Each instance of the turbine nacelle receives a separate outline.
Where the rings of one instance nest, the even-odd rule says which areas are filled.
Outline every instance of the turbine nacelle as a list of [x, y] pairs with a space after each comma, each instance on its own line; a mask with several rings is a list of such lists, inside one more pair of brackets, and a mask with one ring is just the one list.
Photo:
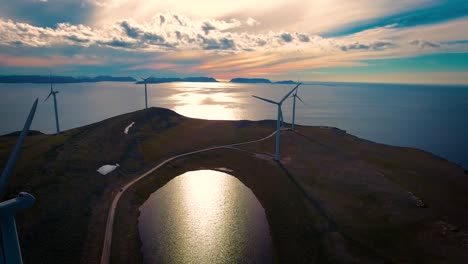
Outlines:
[[34, 196], [26, 192], [20, 192], [17, 197], [0, 203], [0, 218], [9, 216], [13, 216], [22, 211], [32, 206], [36, 200]]

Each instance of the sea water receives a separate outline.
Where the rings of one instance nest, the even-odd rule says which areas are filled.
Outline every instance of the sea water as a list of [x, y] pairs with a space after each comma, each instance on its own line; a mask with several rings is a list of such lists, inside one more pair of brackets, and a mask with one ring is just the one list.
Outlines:
[[[300, 87], [299, 95], [306, 104], [297, 101], [296, 116], [296, 123], [307, 125], [334, 126], [362, 138], [386, 144], [419, 148], [433, 153], [468, 168], [468, 86], [380, 84], [345, 83], [306, 83]], [[251, 120], [276, 119], [276, 109], [274, 105], [255, 99], [251, 94], [279, 101], [294, 85], [260, 84], [221, 83], [180, 83], [148, 84], [149, 106], [156, 106], [171, 109], [185, 116], [207, 119], [240, 120], [244, 119]], [[57, 97], [61, 130], [64, 130], [89, 124], [117, 115], [139, 110], [144, 108], [144, 86], [127, 82], [102, 82], [98, 83], [54, 84], [55, 89], [59, 91]], [[50, 88], [48, 84], [0, 84], [0, 135], [22, 129], [26, 117], [35, 98], [39, 97], [40, 101], [32, 128], [47, 133], [54, 133], [55, 127], [52, 98], [44, 102]], [[292, 108], [292, 99], [287, 99], [282, 107], [286, 122], [291, 122]]]

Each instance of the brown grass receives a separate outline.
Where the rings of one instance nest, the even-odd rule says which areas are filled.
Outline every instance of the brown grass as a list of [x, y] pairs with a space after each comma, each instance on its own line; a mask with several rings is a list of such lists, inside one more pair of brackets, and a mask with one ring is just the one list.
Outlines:
[[[225, 167], [235, 170], [232, 174], [252, 190], [265, 209], [273, 238], [276, 260], [281, 263], [314, 262], [362, 262], [461, 263], [468, 262], [468, 254], [464, 246], [468, 237], [468, 179], [461, 168], [429, 153], [414, 149], [388, 146], [360, 139], [337, 129], [298, 126], [297, 132], [282, 132], [281, 166], [273, 161], [256, 158], [252, 153], [274, 154], [274, 138], [262, 142], [240, 147], [241, 150], [225, 149], [208, 152], [173, 161], [132, 187], [123, 197], [117, 211], [111, 260], [116, 263], [137, 263], [141, 261], [140, 244], [137, 227], [138, 207], [150, 194], [181, 173], [195, 169]], [[15, 196], [19, 191], [28, 191], [38, 199], [35, 205], [17, 217], [18, 228], [25, 263], [99, 263], [108, 206], [115, 192], [124, 184], [170, 156], [203, 148], [261, 138], [274, 131], [274, 122], [212, 121], [185, 118], [165, 109], [153, 108], [116, 117], [91, 125], [67, 131], [59, 135], [37, 135], [28, 138], [7, 190], [7, 198]], [[4, 165], [15, 142], [16, 137], [0, 137], [0, 166]], [[100, 165], [118, 163], [122, 166], [117, 171], [105, 176], [100, 175], [95, 171]], [[418, 208], [407, 192], [412, 192], [426, 203], [428, 208]], [[445, 232], [439, 221], [458, 226], [457, 231]], [[135, 124], [128, 135], [123, 134], [123, 129], [134, 120]]]

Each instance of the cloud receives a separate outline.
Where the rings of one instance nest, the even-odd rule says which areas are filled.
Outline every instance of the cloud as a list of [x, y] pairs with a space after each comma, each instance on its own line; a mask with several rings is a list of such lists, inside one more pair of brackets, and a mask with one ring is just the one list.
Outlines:
[[409, 44], [419, 46], [421, 48], [427, 48], [425, 47], [434, 48], [439, 48], [440, 46], [440, 44], [435, 43], [425, 40], [413, 40], [409, 42]]
[[210, 34], [208, 33], [212, 30], [215, 30], [216, 28], [208, 22], [204, 22], [202, 26], [201, 27], [202, 30], [204, 31], [205, 35]]
[[127, 21], [124, 21], [120, 23], [122, 27], [125, 31], [128, 36], [132, 38], [138, 38], [141, 32], [138, 28], [134, 27], [131, 27]]
[[304, 34], [297, 34], [298, 39], [302, 42], [308, 42], [310, 41], [310, 37], [308, 35]]
[[159, 35], [152, 33], [148, 33], [148, 32], [143, 34], [142, 39], [143, 39], [151, 43], [163, 43], [165, 42], [165, 38]]
[[264, 39], [260, 39], [260, 38], [256, 40], [256, 44], [261, 47], [266, 45], [267, 43]]
[[[351, 34], [369, 29], [383, 27], [389, 25], [393, 25], [398, 28], [407, 28], [417, 26], [428, 25], [453, 20], [460, 18], [465, 17], [468, 12], [468, 3], [464, 0], [438, 1], [403, 1], [391, 3], [384, 0], [377, 3], [367, 3], [369, 7], [363, 7], [361, 2], [359, 5], [365, 9], [371, 7], [373, 5], [378, 5], [382, 4], [388, 8], [387, 12], [383, 12], [374, 19], [360, 19], [352, 23], [345, 23], [326, 33], [326, 37], [333, 37]], [[349, 11], [345, 13], [353, 13]]]
[[185, 23], [180, 19], [178, 15], [173, 15], [174, 19], [178, 22], [180, 26], [185, 26]]
[[[10, 65], [17, 67], [27, 67], [25, 63], [17, 63], [29, 61], [34, 65], [45, 64], [47, 59], [38, 61], [33, 59], [53, 58], [59, 63], [60, 59], [81, 54], [92, 54], [103, 57], [109, 68], [122, 70], [139, 71], [159, 69], [161, 73], [209, 75], [229, 78], [237, 75], [256, 76], [272, 76], [289, 72], [335, 67], [346, 67], [362, 65], [362, 60], [373, 60], [414, 56], [432, 53], [436, 47], [438, 52], [468, 52], [468, 42], [459, 40], [468, 40], [468, 18], [427, 26], [403, 28], [392, 25], [374, 28], [349, 35], [338, 37], [324, 37], [305, 31], [270, 30], [254, 31], [259, 27], [266, 25], [261, 17], [262, 24], [253, 27], [244, 22], [248, 20], [249, 14], [244, 17], [215, 18], [205, 17], [192, 18], [177, 12], [154, 13], [152, 18], [148, 20], [119, 19], [105, 24], [91, 25], [60, 23], [53, 27], [44, 27], [12, 20], [0, 19], [0, 48], [3, 53], [7, 50], [15, 53], [18, 58], [24, 56], [30, 59], [9, 59]], [[430, 36], [430, 41], [418, 38], [418, 36]], [[22, 51], [31, 51], [28, 56], [19, 53]]]
[[232, 50], [236, 48], [236, 46], [233, 40], [231, 39], [226, 38], [222, 38], [219, 40], [212, 38], [206, 38], [202, 36], [199, 36], [203, 43], [203, 49], [208, 50]]
[[[110, 24], [97, 27], [93, 27], [82, 25], [74, 25], [67, 23], [59, 23], [55, 29], [39, 27], [24, 23], [0, 19], [0, 33], [2, 37], [0, 45], [15, 45], [12, 43], [21, 43], [26, 46], [35, 47], [47, 47], [69, 45], [76, 45], [87, 47], [94, 45], [104, 46], [117, 49], [125, 49], [144, 52], [152, 52], [177, 49], [181, 50], [192, 49], [224, 51], [251, 51], [259, 49], [274, 49], [286, 47], [290, 44], [307, 43], [310, 39], [307, 34], [300, 33], [298, 38], [293, 38], [293, 33], [285, 32], [280, 33], [270, 32], [263, 34], [240, 32], [232, 32], [232, 30], [241, 27], [242, 23], [236, 19], [221, 20], [217, 19], [192, 20], [180, 14], [165, 14], [159, 13], [154, 16], [153, 20], [142, 22], [136, 22], [132, 20], [121, 20]], [[161, 17], [164, 17], [164, 24], [161, 24]], [[280, 43], [274, 41], [279, 37]], [[291, 45], [291, 50], [297, 47]]]
[[78, 65], [76, 64], [85, 65], [101, 65], [105, 63], [97, 58], [89, 57], [80, 55], [68, 57], [62, 56], [50, 56], [41, 58], [28, 56], [13, 56], [8, 54], [4, 54], [0, 53], [0, 66], [17, 67], [30, 67], [34, 68], [51, 67], [67, 65]]
[[81, 38], [75, 35], [72, 35], [64, 37], [73, 42], [84, 43], [88, 43], [89, 41], [89, 39], [83, 38]]
[[392, 42], [388, 41], [377, 41], [366, 44], [358, 43], [358, 42], [346, 45], [339, 46], [342, 51], [355, 50], [380, 50], [396, 46], [396, 44]]
[[246, 24], [250, 26], [254, 26], [260, 24], [259, 22], [251, 17], [248, 17], [246, 21]]
[[286, 42], [291, 42], [293, 39], [292, 35], [289, 33], [284, 33], [280, 35], [280, 37], [281, 41]]
[[97, 44], [113, 47], [122, 48], [134, 48], [136, 47], [135, 43], [127, 41], [120, 39], [113, 39], [109, 41], [98, 41]]

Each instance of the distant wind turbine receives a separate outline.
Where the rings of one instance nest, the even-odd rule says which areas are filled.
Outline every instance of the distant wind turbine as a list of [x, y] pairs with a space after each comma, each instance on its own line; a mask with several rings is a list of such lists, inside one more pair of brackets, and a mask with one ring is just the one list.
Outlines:
[[[0, 203], [0, 263], [12, 264], [15, 263], [22, 263], [21, 253], [15, 221], [15, 215], [20, 212], [32, 206], [35, 201], [34, 196], [25, 192], [20, 192], [17, 197]], [[25, 139], [29, 131], [30, 126], [33, 120], [36, 109], [38, 103], [38, 99], [36, 99], [31, 109], [22, 131], [20, 134], [17, 142], [2, 173], [0, 180], [0, 199], [2, 198], [5, 192], [6, 186], [20, 152]]]
[[147, 80], [153, 77], [151, 76], [146, 78], [140, 77], [144, 82], [145, 86], [145, 109], [149, 108], [148, 107], [147, 94]]
[[[298, 89], [297, 88], [293, 94], [292, 95], [293, 99], [293, 103], [292, 120], [292, 125], [291, 129], [294, 130], [295, 126], [295, 116], [296, 102], [296, 98], [300, 100], [304, 105], [306, 103], [297, 95], [298, 91]], [[301, 85], [300, 81], [297, 86]]]
[[289, 92], [278, 102], [277, 102], [264, 98], [253, 95], [255, 98], [277, 105], [277, 120], [276, 137], [275, 158], [276, 161], [279, 161], [280, 138], [280, 123], [282, 123], [282, 113], [281, 106], [284, 101], [295, 91], [300, 84], [298, 84]]
[[56, 124], [56, 132], [57, 134], [60, 133], [59, 121], [58, 116], [57, 105], [56, 94], [60, 92], [56, 91], [53, 91], [52, 80], [52, 76], [50, 73], [50, 92], [46, 99], [45, 98], [44, 102], [48, 100], [48, 99], [52, 94], [54, 101], [55, 118]]

